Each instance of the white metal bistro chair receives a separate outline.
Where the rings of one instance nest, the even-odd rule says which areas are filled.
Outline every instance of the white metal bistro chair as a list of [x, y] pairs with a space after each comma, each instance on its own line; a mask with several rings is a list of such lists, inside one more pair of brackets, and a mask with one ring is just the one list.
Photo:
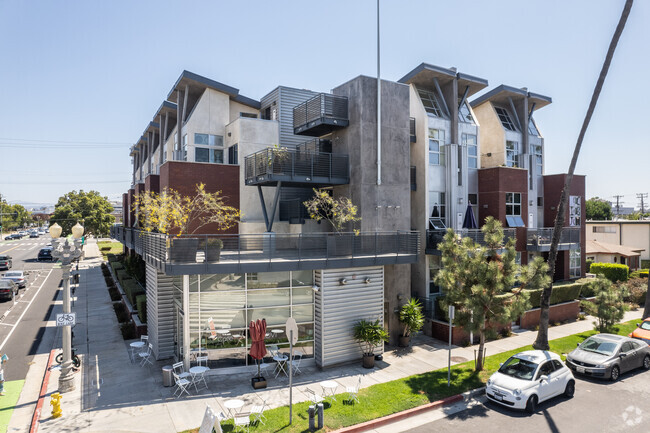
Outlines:
[[291, 362], [294, 374], [301, 374], [300, 366], [302, 358], [304, 355], [302, 351], [297, 349], [294, 353], [294, 358]]
[[208, 387], [205, 377], [205, 373], [211, 369], [207, 366], [208, 360], [208, 356], [207, 355], [203, 356], [197, 356], [197, 366], [195, 367], [199, 367], [200, 372], [194, 373], [192, 369], [190, 369], [192, 373], [192, 382], [194, 385], [196, 390], [198, 391], [198, 385], [202, 383], [206, 390]]
[[274, 357], [280, 355], [278, 346], [274, 344], [272, 345], [270, 345], [266, 346], [268, 351], [271, 355], [271, 357]]
[[360, 402], [358, 398], [358, 394], [360, 389], [361, 381], [361, 376], [359, 376], [358, 380], [355, 386], [350, 386], [346, 387], [346, 391], [348, 395], [347, 401], [355, 401], [360, 404]]
[[172, 373], [175, 381], [176, 387], [176, 389], [174, 393], [174, 397], [177, 398], [181, 397], [184, 393], [190, 396], [188, 388], [191, 384], [191, 383], [188, 379], [179, 377], [176, 373]]
[[263, 420], [267, 419], [264, 414], [264, 410], [268, 408], [267, 401], [258, 394], [256, 395], [262, 403], [261, 405], [253, 405], [250, 410], [251, 416], [254, 416], [253, 422], [260, 422], [263, 424], [265, 424]]
[[317, 394], [312, 390], [310, 388], [306, 388], [305, 391], [309, 399], [312, 403], [317, 404], [322, 403], [324, 400], [321, 395]]
[[139, 351], [138, 356], [141, 360], [140, 365], [142, 367], [146, 364], [148, 363], [152, 365], [153, 365], [153, 363], [151, 359], [152, 351], [153, 347], [151, 343], [149, 343], [146, 351], [140, 352]]
[[185, 379], [190, 380], [191, 376], [190, 372], [185, 372], [183, 360], [173, 364], [172, 365], [173, 372], [181, 378]]
[[250, 412], [242, 412], [234, 415], [233, 422], [234, 420], [234, 427], [235, 431], [244, 431], [249, 432], [250, 422]]

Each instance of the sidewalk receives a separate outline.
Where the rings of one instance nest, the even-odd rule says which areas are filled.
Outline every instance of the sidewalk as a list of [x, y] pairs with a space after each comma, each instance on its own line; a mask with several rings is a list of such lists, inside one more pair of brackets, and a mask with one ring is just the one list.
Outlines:
[[[162, 387], [161, 366], [170, 364], [170, 360], [156, 363], [152, 366], [142, 368], [130, 362], [128, 344], [122, 338], [100, 267], [102, 259], [95, 241], [91, 240], [86, 247], [85, 259], [80, 267], [80, 288], [77, 292], [76, 307], [78, 325], [75, 329], [75, 346], [83, 359], [81, 371], [76, 374], [76, 390], [63, 395], [62, 403], [63, 417], [54, 420], [50, 416], [49, 395], [57, 390], [60, 369], [52, 367], [47, 392], [42, 410], [39, 432], [131, 432], [174, 433], [200, 426], [206, 404], [218, 411], [223, 411], [222, 402], [226, 399], [239, 398], [245, 401], [245, 407], [259, 403], [258, 394], [272, 407], [288, 405], [288, 378], [269, 379], [269, 388], [254, 392], [250, 385], [253, 369], [249, 373], [213, 376], [208, 379], [209, 389], [178, 400], [172, 397], [173, 388]], [[362, 376], [362, 388], [415, 374], [447, 367], [447, 345], [426, 336], [417, 336], [412, 348], [387, 351], [374, 370], [363, 369], [360, 362], [322, 371], [315, 367], [303, 368], [303, 374], [294, 378], [293, 403], [309, 400], [304, 391], [307, 386], [320, 390], [319, 381], [334, 380], [341, 384], [337, 392], [343, 392], [346, 386], [352, 386]], [[534, 341], [537, 332], [522, 330], [510, 337], [486, 343], [488, 356], [530, 344]], [[592, 319], [549, 328], [549, 340], [593, 329]], [[420, 425], [445, 415], [438, 411], [433, 411], [390, 426], [391, 431], [400, 431]], [[474, 358], [474, 347], [452, 347], [452, 363], [465, 362]], [[30, 427], [24, 415], [12, 417], [9, 432], [28, 432]], [[641, 317], [641, 311], [627, 313], [624, 321]], [[377, 431], [389, 431], [385, 427]]]

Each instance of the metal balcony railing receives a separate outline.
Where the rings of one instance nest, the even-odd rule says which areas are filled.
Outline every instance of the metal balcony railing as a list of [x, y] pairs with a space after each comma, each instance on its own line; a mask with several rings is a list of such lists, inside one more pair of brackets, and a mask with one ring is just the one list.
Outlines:
[[[426, 231], [426, 253], [439, 255], [440, 253], [438, 246], [442, 241], [448, 229], [435, 229]], [[471, 238], [476, 243], [480, 245], [485, 245], [484, 234], [481, 229], [463, 229], [459, 230], [454, 230], [455, 233], [462, 238]], [[512, 228], [503, 229], [504, 233], [504, 243], [512, 238], [516, 239], [516, 229]]]
[[348, 101], [347, 97], [321, 93], [299, 105], [293, 108], [293, 120], [294, 134], [298, 135], [321, 136], [340, 128], [346, 127], [349, 123], [348, 110]]
[[294, 149], [284, 148], [268, 148], [245, 157], [245, 179], [246, 185], [275, 185], [279, 181], [296, 184], [321, 185], [340, 185], [349, 183], [349, 155], [338, 155], [320, 152], [301, 152]]
[[[535, 229], [527, 229], [527, 251], [540, 251], [542, 252], [549, 251], [552, 240], [553, 232], [553, 228], [539, 228]], [[560, 237], [560, 242], [558, 246], [558, 250], [569, 250], [578, 248], [580, 245], [580, 227], [563, 227]]]
[[414, 231], [402, 232], [372, 232], [356, 234], [352, 233], [324, 233], [280, 234], [270, 233], [227, 235], [191, 235], [178, 237], [146, 232], [116, 225], [111, 230], [111, 236], [143, 257], [146, 262], [169, 275], [217, 273], [261, 272], [306, 269], [328, 269], [348, 267], [416, 263], [419, 251], [419, 233]]

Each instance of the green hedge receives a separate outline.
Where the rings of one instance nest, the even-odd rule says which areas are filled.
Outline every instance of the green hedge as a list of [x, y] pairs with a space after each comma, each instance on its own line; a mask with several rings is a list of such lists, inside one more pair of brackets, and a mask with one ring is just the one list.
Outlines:
[[647, 269], [641, 269], [630, 273], [629, 277], [630, 279], [637, 278], [648, 278], [649, 274], [649, 270]]
[[590, 270], [591, 266], [594, 262], [591, 260], [586, 260], [586, 272], [591, 272]]
[[116, 271], [116, 275], [121, 285], [122, 284], [123, 285], [126, 281], [133, 280], [133, 277], [129, 274], [127, 270], [123, 269]]
[[[553, 305], [574, 300], [579, 298], [581, 291], [586, 284], [577, 282], [571, 284], [561, 285], [553, 287], [551, 295], [550, 304]], [[530, 296], [531, 308], [539, 308], [541, 303], [541, 297], [543, 289], [537, 290], [527, 290]]]
[[627, 281], [629, 273], [629, 268], [627, 265], [607, 263], [593, 263], [590, 268], [590, 272], [596, 274], [601, 274], [614, 283], [620, 281]]
[[129, 279], [122, 282], [122, 287], [131, 305], [136, 306], [136, 300], [137, 296], [146, 294], [144, 290], [134, 279]]
[[147, 316], [146, 305], [147, 307], [146, 299], [146, 295], [142, 294], [144, 295], [140, 295], [136, 296], [136, 307], [138, 312], [138, 316], [140, 320], [143, 324], [147, 322]]

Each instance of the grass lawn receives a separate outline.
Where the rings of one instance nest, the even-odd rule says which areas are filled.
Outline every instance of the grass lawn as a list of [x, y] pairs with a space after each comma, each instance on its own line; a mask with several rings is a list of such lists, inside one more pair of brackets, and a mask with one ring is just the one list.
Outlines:
[[25, 381], [23, 380], [17, 380], [15, 381], [5, 381], [4, 387], [5, 395], [0, 397], [0, 433], [6, 433], [9, 422], [21, 392]]
[[[445, 368], [376, 385], [360, 390], [359, 395], [360, 403], [351, 403], [344, 401], [346, 394], [337, 394], [337, 401], [330, 406], [325, 403], [325, 432], [382, 417], [484, 386], [489, 376], [497, 370], [500, 364], [516, 353], [533, 348], [527, 345], [515, 350], [486, 357], [485, 370], [479, 373], [473, 371], [473, 361], [452, 366], [451, 387], [447, 387], [447, 369]], [[250, 431], [255, 432], [301, 432], [308, 431], [308, 421], [307, 412], [310, 402], [293, 404], [293, 424], [288, 426], [289, 412], [288, 406], [268, 410], [264, 412], [266, 419], [265, 424], [252, 425]], [[561, 355], [567, 354], [586, 338], [597, 333], [596, 331], [588, 331], [548, 342], [551, 350]], [[618, 324], [618, 334], [627, 335], [636, 327], [637, 320]], [[233, 424], [231, 420], [222, 423], [223, 432], [233, 432]], [[181, 432], [184, 433], [198, 433], [198, 428]]]
[[104, 260], [106, 260], [108, 254], [121, 254], [123, 251], [123, 247], [120, 242], [106, 241], [98, 241], [97, 244], [99, 249], [103, 256]]

